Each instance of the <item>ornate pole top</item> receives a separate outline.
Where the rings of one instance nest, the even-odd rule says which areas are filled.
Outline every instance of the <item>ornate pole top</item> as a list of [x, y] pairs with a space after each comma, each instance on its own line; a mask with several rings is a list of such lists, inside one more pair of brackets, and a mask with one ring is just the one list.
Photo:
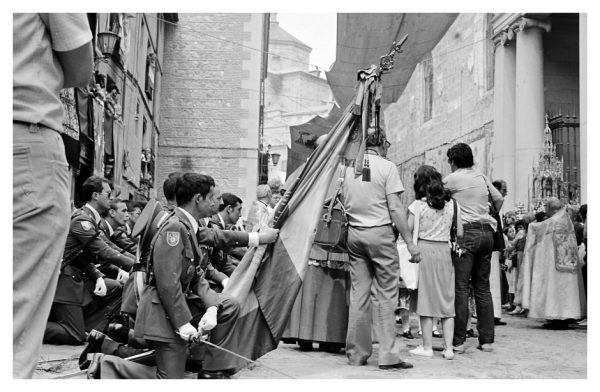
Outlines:
[[394, 57], [396, 53], [402, 53], [401, 48], [407, 39], [408, 35], [406, 35], [397, 43], [395, 40], [393, 43], [390, 52], [386, 55], [380, 57], [380, 70], [383, 72], [391, 70], [394, 66]]

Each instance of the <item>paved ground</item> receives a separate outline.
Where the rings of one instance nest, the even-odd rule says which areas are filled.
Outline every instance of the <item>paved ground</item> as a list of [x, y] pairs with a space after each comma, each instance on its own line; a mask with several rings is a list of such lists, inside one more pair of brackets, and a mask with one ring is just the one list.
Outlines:
[[[550, 331], [541, 328], [542, 321], [505, 315], [503, 319], [509, 325], [496, 327], [496, 342], [493, 353], [485, 353], [476, 349], [477, 339], [467, 339], [467, 352], [461, 355], [457, 354], [452, 361], [444, 360], [438, 351], [432, 359], [411, 356], [407, 350], [421, 343], [420, 339], [411, 340], [399, 337], [403, 341], [402, 356], [414, 364], [414, 368], [409, 370], [379, 370], [376, 363], [377, 351], [375, 344], [373, 356], [366, 366], [356, 367], [348, 366], [344, 352], [336, 355], [319, 351], [305, 352], [299, 351], [296, 345], [280, 344], [278, 349], [264, 356], [257, 361], [259, 365], [252, 365], [236, 374], [233, 378], [242, 379], [285, 379], [286, 377], [269, 369], [273, 368], [294, 378], [309, 379], [394, 379], [398, 378], [417, 379], [447, 379], [451, 378], [466, 379], [587, 379], [587, 329], [581, 327], [563, 331]], [[42, 361], [52, 361], [40, 363], [34, 378], [51, 378], [77, 372], [77, 358], [83, 347], [43, 345]], [[434, 339], [434, 344], [442, 345], [442, 339]], [[185, 378], [195, 378], [195, 374], [189, 373]], [[416, 327], [412, 328], [416, 336]]]

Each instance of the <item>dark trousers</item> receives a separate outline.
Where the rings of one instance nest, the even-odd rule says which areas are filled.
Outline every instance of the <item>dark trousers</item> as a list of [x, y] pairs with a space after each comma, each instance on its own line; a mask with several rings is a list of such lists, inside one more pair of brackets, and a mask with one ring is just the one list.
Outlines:
[[[105, 355], [100, 362], [100, 372], [101, 378], [119, 379], [176, 378], [183, 378], [185, 373], [185, 365], [188, 358], [188, 345], [187, 341], [159, 342], [146, 339], [148, 345], [155, 350], [156, 367], [146, 366], [139, 363], [130, 362], [116, 356]], [[210, 342], [219, 346], [227, 346], [224, 342], [237, 342], [233, 335], [233, 328], [239, 314], [240, 308], [239, 302], [231, 296], [224, 294], [219, 294], [221, 301], [217, 316], [217, 326], [210, 333]], [[212, 348], [208, 348], [202, 343], [190, 345], [190, 358], [204, 361], [203, 369], [211, 371], [228, 370], [219, 367], [229, 359], [222, 352]], [[193, 303], [188, 303], [193, 315], [192, 325], [197, 326], [200, 319], [204, 312], [204, 308]], [[227, 348], [235, 351], [237, 346]]]
[[106, 336], [103, 341], [100, 351], [103, 353], [120, 357], [121, 358], [127, 358], [148, 351], [148, 348], [137, 348], [117, 342], [113, 340]]
[[469, 315], [468, 303], [469, 278], [472, 283], [477, 315], [477, 327], [479, 334], [479, 344], [494, 343], [494, 316], [492, 298], [490, 290], [490, 262], [493, 245], [493, 230], [489, 224], [475, 223], [468, 223], [463, 225], [464, 235], [459, 244], [466, 252], [460, 257], [452, 258], [455, 270], [455, 312], [453, 345], [463, 344], [466, 339], [466, 326]]
[[111, 279], [105, 279], [105, 283], [108, 291], [104, 297], [92, 296], [94, 300], [89, 304], [85, 306], [53, 303], [45, 330], [43, 342], [47, 344], [56, 344], [79, 345], [84, 343], [86, 338], [85, 333], [96, 327], [101, 322], [105, 319], [105, 314], [111, 306], [120, 301], [122, 286], [121, 284]]

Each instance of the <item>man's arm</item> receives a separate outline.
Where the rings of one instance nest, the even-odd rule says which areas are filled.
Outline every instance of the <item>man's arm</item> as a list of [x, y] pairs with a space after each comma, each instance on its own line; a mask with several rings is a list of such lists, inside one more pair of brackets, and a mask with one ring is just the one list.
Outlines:
[[412, 256], [412, 260], [415, 262], [420, 262], [420, 251], [416, 244], [413, 241], [412, 234], [409, 228], [406, 211], [400, 199], [400, 193], [393, 193], [386, 196], [387, 200], [388, 208], [392, 221], [396, 226], [401, 236], [407, 245], [408, 249]]
[[93, 71], [93, 54], [91, 41], [74, 50], [61, 52], [55, 51], [58, 60], [63, 70], [64, 77], [63, 88], [76, 87], [85, 87], [92, 77]]

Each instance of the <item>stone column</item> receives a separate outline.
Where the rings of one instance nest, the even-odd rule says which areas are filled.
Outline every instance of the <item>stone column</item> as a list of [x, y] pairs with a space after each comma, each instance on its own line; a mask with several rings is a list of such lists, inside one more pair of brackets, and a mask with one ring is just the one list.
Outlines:
[[580, 57], [579, 61], [580, 99], [580, 186], [581, 184], [580, 192], [581, 204], [587, 204], [587, 192], [588, 188], [587, 181], [587, 147], [588, 143], [587, 130], [587, 94], [588, 96], [587, 87], [588, 80], [587, 75], [587, 14], [581, 12], [579, 19], [579, 49]]
[[515, 77], [515, 59], [516, 55], [514, 33], [511, 29], [507, 32], [503, 32], [494, 38], [495, 50], [494, 89], [494, 116], [493, 151], [493, 163], [492, 180], [502, 179], [506, 181], [509, 192], [504, 201], [503, 210], [508, 211], [514, 208], [515, 200], [515, 147], [515, 88], [516, 84]]
[[521, 202], [528, 208], [528, 200], [531, 188], [533, 166], [537, 161], [540, 153], [543, 149], [543, 140], [545, 124], [544, 83], [544, 63], [542, 33], [551, 29], [549, 23], [522, 17], [518, 22], [511, 26], [517, 34], [516, 43], [516, 91], [515, 104], [516, 108], [515, 145], [515, 185], [513, 191], [515, 204]]

